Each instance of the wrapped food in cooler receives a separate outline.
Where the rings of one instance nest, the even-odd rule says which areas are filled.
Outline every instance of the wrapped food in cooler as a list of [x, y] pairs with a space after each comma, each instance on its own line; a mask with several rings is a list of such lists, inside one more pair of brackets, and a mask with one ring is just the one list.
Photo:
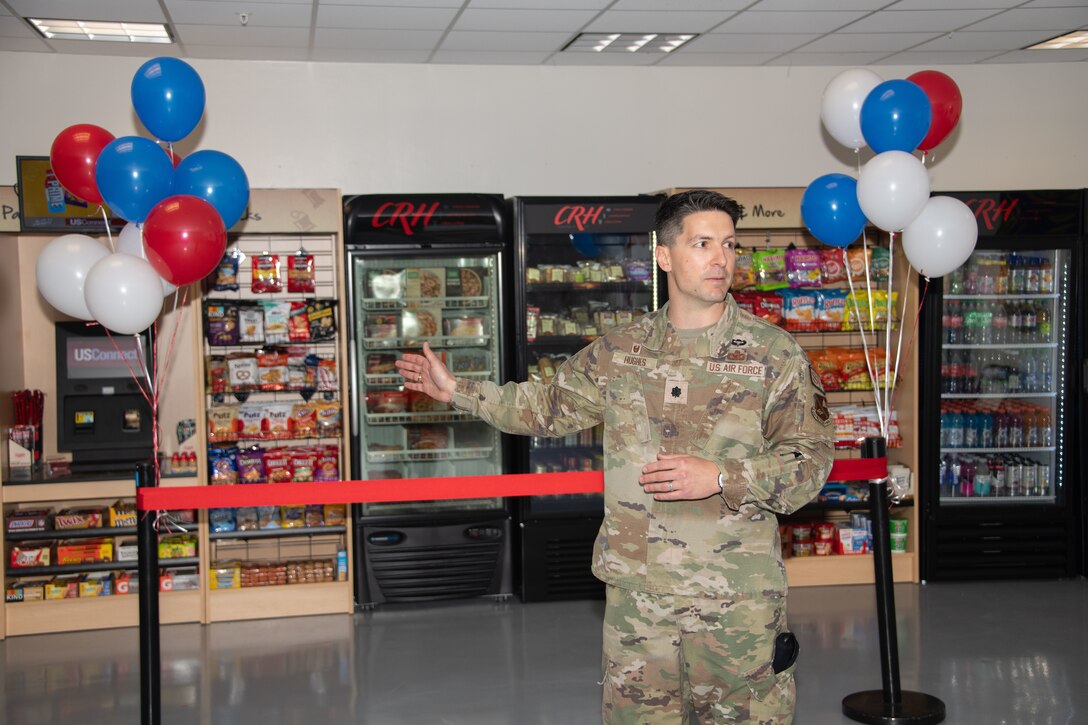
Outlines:
[[79, 598], [90, 598], [108, 596], [113, 596], [113, 575], [109, 572], [95, 572], [86, 574], [79, 580], [78, 591]]
[[369, 296], [376, 299], [395, 299], [404, 297], [404, 270], [387, 269], [385, 270], [369, 270], [368, 275]]
[[436, 305], [420, 305], [403, 311], [401, 322], [403, 337], [408, 338], [427, 338], [439, 336], [440, 327], [443, 323], [441, 307]]
[[419, 425], [407, 427], [407, 440], [409, 450], [437, 450], [449, 448], [450, 440], [450, 430], [448, 426], [438, 425]]
[[58, 541], [56, 548], [56, 564], [61, 565], [72, 565], [109, 562], [113, 561], [113, 539], [95, 538], [93, 539], [75, 539]]
[[209, 571], [209, 588], [213, 590], [228, 589], [235, 589], [240, 588], [241, 584], [240, 573], [240, 563], [236, 561], [228, 562], [217, 562], [213, 564]]
[[30, 568], [50, 566], [53, 560], [51, 547], [49, 543], [37, 544], [13, 545], [10, 551], [9, 560], [10, 568]]
[[16, 509], [6, 513], [6, 530], [8, 534], [49, 531], [53, 528], [53, 508], [41, 508], [39, 509]]
[[57, 600], [78, 598], [79, 594], [79, 574], [56, 576], [45, 584], [45, 600]]
[[137, 514], [135, 502], [131, 501], [117, 500], [109, 509], [109, 526], [114, 528], [121, 527], [135, 527], [137, 524]]
[[405, 283], [408, 298], [440, 298], [445, 296], [446, 269], [440, 268], [411, 268], [406, 270]]

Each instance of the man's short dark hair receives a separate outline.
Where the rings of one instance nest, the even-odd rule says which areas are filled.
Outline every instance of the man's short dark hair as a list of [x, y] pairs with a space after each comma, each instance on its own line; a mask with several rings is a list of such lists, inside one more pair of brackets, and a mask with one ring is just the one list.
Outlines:
[[737, 201], [720, 193], [708, 190], [689, 190], [667, 197], [657, 211], [655, 218], [655, 228], [658, 243], [670, 247], [682, 231], [684, 219], [691, 214], [707, 211], [719, 211], [729, 214], [735, 226], [744, 215], [744, 208]]

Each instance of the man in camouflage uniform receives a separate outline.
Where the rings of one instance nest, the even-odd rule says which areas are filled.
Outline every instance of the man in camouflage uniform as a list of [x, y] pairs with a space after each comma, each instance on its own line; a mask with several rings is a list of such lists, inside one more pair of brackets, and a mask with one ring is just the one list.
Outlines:
[[657, 263], [668, 276], [669, 303], [634, 323], [611, 330], [563, 363], [550, 383], [496, 384], [453, 377], [426, 345], [422, 356], [407, 354], [397, 364], [407, 386], [472, 413], [507, 432], [539, 436], [562, 436], [604, 422], [605, 512], [594, 550], [593, 572], [608, 585], [604, 630], [603, 723], [790, 723], [794, 704], [793, 662], [786, 633], [786, 583], [776, 515], [795, 511], [816, 496], [829, 471], [832, 458], [832, 427], [823, 391], [805, 353], [786, 332], [738, 308], [728, 292], [735, 264], [735, 224], [743, 212], [736, 202], [712, 191], [694, 191], [667, 198], [657, 214]]

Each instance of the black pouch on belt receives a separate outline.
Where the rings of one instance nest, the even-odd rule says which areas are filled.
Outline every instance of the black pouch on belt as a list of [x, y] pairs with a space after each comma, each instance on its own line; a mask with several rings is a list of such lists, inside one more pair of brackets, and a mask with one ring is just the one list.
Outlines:
[[799, 652], [799, 645], [797, 640], [792, 632], [782, 632], [776, 637], [775, 641], [772, 664], [773, 672], [777, 674], [787, 669], [796, 662]]

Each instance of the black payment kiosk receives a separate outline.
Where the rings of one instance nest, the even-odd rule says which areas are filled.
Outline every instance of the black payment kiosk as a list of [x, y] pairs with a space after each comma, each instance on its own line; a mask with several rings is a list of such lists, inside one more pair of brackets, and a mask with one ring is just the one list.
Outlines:
[[150, 335], [146, 332], [141, 335], [139, 344], [135, 335], [108, 334], [102, 326], [80, 322], [57, 322], [56, 330], [57, 450], [72, 453], [72, 472], [120, 470], [150, 458], [153, 452], [152, 409], [133, 376], [138, 376], [144, 389], [148, 390], [146, 367], [151, 357]]

